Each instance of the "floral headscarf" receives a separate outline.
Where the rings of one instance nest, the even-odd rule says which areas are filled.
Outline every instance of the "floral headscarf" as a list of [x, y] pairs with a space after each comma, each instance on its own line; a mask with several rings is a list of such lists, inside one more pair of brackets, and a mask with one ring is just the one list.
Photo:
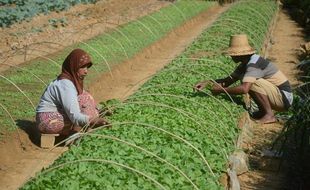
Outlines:
[[91, 59], [89, 55], [84, 51], [81, 49], [75, 49], [67, 56], [62, 65], [62, 73], [58, 76], [58, 80], [65, 79], [72, 81], [76, 88], [79, 95], [83, 93], [83, 80], [80, 79], [77, 74], [79, 68], [86, 66], [91, 67], [92, 65]]

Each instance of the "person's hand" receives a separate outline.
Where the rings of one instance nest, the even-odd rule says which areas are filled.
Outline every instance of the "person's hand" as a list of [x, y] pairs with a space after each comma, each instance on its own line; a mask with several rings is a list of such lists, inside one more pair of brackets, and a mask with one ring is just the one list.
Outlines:
[[104, 118], [100, 118], [99, 117], [91, 119], [90, 124], [91, 128], [94, 128], [103, 126], [107, 126], [107, 128], [111, 128], [111, 126], [109, 122]]
[[111, 108], [106, 108], [104, 109], [100, 109], [99, 111], [99, 115], [104, 116], [109, 116], [113, 115], [114, 110]]
[[106, 119], [102, 118], [98, 118], [99, 121], [98, 122], [99, 125], [109, 125], [110, 124]]
[[193, 88], [194, 93], [196, 91], [201, 91], [209, 84], [210, 84], [211, 81], [204, 81], [197, 83]]

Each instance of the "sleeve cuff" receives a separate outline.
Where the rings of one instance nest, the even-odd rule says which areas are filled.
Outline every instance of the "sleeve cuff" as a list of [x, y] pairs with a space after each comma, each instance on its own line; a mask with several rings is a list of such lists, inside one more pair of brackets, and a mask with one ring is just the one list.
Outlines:
[[242, 81], [243, 82], [248, 82], [253, 83], [257, 80], [256, 79], [255, 77], [244, 77]]

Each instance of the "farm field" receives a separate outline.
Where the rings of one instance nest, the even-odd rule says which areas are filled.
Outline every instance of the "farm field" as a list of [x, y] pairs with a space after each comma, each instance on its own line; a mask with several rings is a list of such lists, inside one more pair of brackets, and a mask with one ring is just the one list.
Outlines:
[[[279, 57], [273, 51], [279, 41], [270, 42], [279, 27], [275, 23], [284, 16], [276, 2], [267, 0], [262, 1], [242, 0], [220, 6], [216, 1], [144, 1], [157, 7], [127, 22], [88, 39], [79, 40], [73, 39], [72, 43], [50, 54], [43, 53], [30, 59], [31, 46], [18, 49], [16, 56], [8, 56], [6, 67], [0, 72], [1, 82], [0, 103], [1, 159], [5, 161], [0, 166], [1, 183], [3, 189], [103, 189], [180, 189], [225, 189], [227, 184], [224, 177], [229, 167], [228, 158], [237, 148], [237, 141], [241, 131], [238, 124], [241, 116], [246, 111], [242, 96], [231, 96], [227, 94], [215, 97], [207, 90], [200, 92], [193, 92], [192, 87], [198, 81], [206, 79], [212, 80], [225, 76], [233, 71], [235, 66], [230, 58], [222, 54], [228, 45], [230, 34], [247, 33], [250, 43], [260, 53], [265, 54], [275, 61], [287, 59], [297, 61], [294, 57]], [[53, 150], [44, 150], [38, 147], [39, 140], [38, 136], [32, 136], [35, 131], [34, 109], [45, 86], [58, 75], [63, 60], [70, 50], [77, 47], [84, 49], [92, 56], [94, 65], [86, 82], [87, 88], [94, 96], [97, 102], [107, 101], [108, 107], [115, 109], [114, 114], [107, 119], [111, 121], [112, 129], [99, 128], [91, 132], [81, 133], [81, 137], [69, 147], [58, 147]], [[15, 153], [19, 159], [24, 156], [29, 160], [37, 160], [39, 164], [31, 171], [26, 162], [8, 161]], [[242, 189], [251, 189], [251, 185], [255, 184], [246, 177], [239, 176]], [[282, 124], [275, 128], [257, 125], [255, 130], [267, 131], [272, 129], [280, 132]], [[254, 138], [253, 147], [259, 138], [275, 138], [276, 133], [271, 137], [258, 132]], [[26, 63], [10, 63], [21, 55], [25, 57]], [[284, 184], [285, 179], [274, 180], [280, 183], [271, 187], [276, 188]], [[9, 182], [15, 175], [21, 179], [20, 183]], [[250, 171], [248, 176], [256, 177], [261, 175]], [[295, 73], [290, 72], [290, 80], [295, 80]], [[267, 181], [262, 187], [270, 187]], [[41, 155], [36, 158], [30, 154]], [[304, 41], [300, 37], [298, 44]], [[280, 67], [286, 68], [283, 62]], [[76, 5], [77, 7], [92, 5]], [[295, 65], [290, 65], [292, 71]]]

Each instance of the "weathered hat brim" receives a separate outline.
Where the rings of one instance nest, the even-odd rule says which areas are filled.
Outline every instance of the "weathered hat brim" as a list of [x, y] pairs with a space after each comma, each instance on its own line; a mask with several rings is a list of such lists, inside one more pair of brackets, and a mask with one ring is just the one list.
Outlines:
[[242, 48], [243, 49], [234, 48], [228, 48], [225, 52], [226, 55], [233, 56], [237, 56], [250, 55], [255, 53], [256, 51], [252, 48], [250, 47], [246, 49]]

